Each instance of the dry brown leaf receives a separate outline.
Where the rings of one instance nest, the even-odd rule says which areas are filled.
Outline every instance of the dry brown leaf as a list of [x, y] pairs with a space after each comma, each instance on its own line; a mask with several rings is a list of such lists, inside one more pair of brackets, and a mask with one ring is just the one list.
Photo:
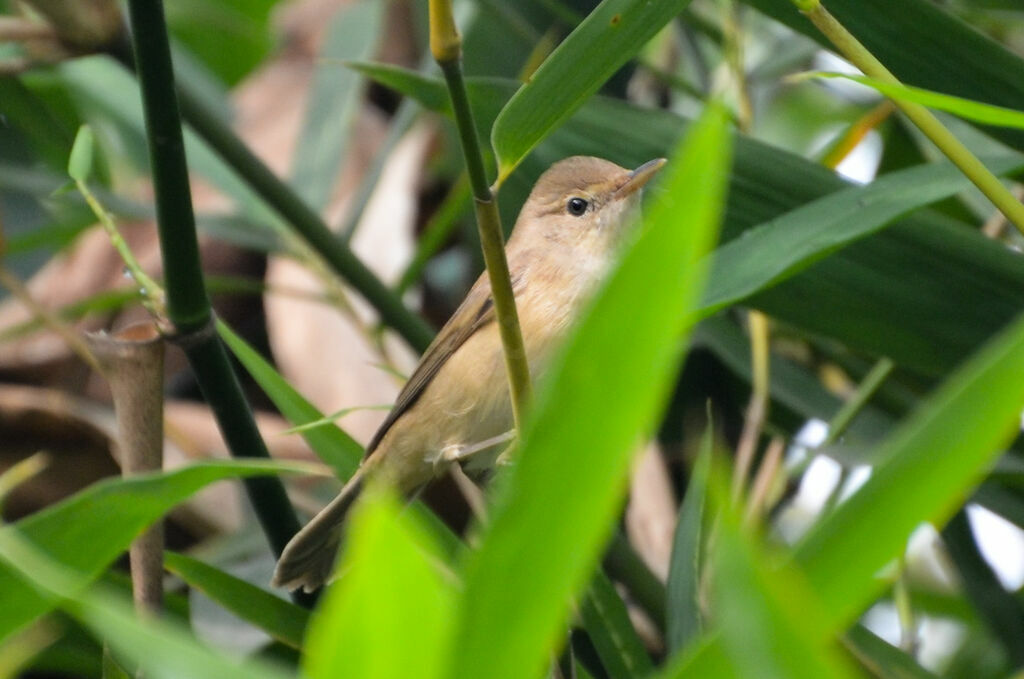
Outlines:
[[667, 466], [658, 444], [651, 441], [636, 461], [632, 476], [630, 497], [625, 516], [626, 531], [630, 542], [647, 565], [657, 577], [663, 581], [667, 579], [677, 516], [677, 506]]

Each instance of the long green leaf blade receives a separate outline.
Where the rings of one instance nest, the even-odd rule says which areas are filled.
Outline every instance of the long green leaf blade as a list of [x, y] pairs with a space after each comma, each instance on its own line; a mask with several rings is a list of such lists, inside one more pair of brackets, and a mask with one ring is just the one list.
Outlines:
[[343, 61], [369, 58], [378, 39], [384, 2], [380, 0], [362, 0], [340, 10], [332, 20], [325, 36], [308, 98], [306, 118], [295, 150], [291, 183], [310, 206], [320, 210], [326, 206], [342, 163], [347, 154], [354, 118], [361, 102], [359, 75], [344, 67]]
[[[89, 579], [94, 579], [117, 558], [140, 532], [172, 508], [209, 483], [230, 478], [243, 478], [287, 472], [310, 472], [310, 465], [264, 461], [238, 460], [198, 464], [170, 472], [102, 481], [61, 502], [0, 530], [0, 536], [9, 531], [17, 531], [51, 557]], [[0, 591], [4, 592], [3, 601], [4, 612], [0, 619], [0, 640], [52, 609], [52, 603], [32, 589], [18, 584], [17, 576], [8, 568], [0, 565]]]
[[164, 557], [165, 568], [183, 579], [191, 587], [203, 593], [242, 619], [265, 631], [273, 638], [294, 648], [300, 648], [309, 616], [309, 611], [219, 569], [186, 555], [167, 551]]
[[439, 551], [424, 527], [418, 524], [415, 516], [402, 510], [396, 498], [377, 489], [370, 489], [357, 506], [348, 527], [346, 551], [339, 568], [339, 580], [331, 585], [310, 626], [304, 656], [304, 674], [312, 679], [333, 679], [344, 676], [377, 679], [431, 678], [438, 676], [447, 652], [454, 618], [454, 588], [441, 576]]
[[[323, 419], [323, 414], [300, 394], [254, 349], [224, 323], [218, 320], [216, 329], [225, 343], [288, 421], [295, 426]], [[301, 435], [320, 458], [334, 469], [337, 476], [343, 479], [348, 479], [358, 466], [363, 456], [363, 449], [355, 440], [334, 423], [325, 423], [321, 426], [301, 431]]]
[[[950, 163], [917, 166], [888, 174], [865, 186], [855, 186], [833, 193], [801, 206], [788, 213], [745, 231], [743, 237], [732, 240], [714, 251], [711, 277], [702, 304], [704, 312], [708, 314], [757, 294], [793, 276], [850, 243], [877, 231], [915, 210], [949, 197], [970, 187], [970, 181]], [[997, 174], [1014, 173], [1024, 168], [1024, 156], [1014, 155], [986, 159], [986, 164]]]
[[931, 108], [951, 113], [967, 120], [983, 124], [1019, 129], [1024, 129], [1024, 112], [972, 100], [896, 83], [885, 82], [861, 75], [818, 71], [799, 75], [799, 79], [808, 78], [835, 78], [846, 79], [872, 88], [889, 98], [912, 102]]
[[536, 677], [549, 656], [566, 618], [566, 601], [585, 584], [622, 494], [633, 447], [654, 425], [676, 368], [701, 278], [698, 261], [710, 244], [718, 222], [726, 174], [729, 143], [723, 110], [715, 105], [672, 157], [661, 200], [656, 203], [639, 238], [627, 249], [620, 264], [577, 327], [538, 392], [534, 413], [522, 432], [522, 454], [499, 499], [479, 550], [468, 559], [459, 624], [449, 676]]
[[[823, 606], [791, 567], [771, 568], [769, 556], [754, 543], [755, 537], [741, 534], [738, 517], [732, 516], [720, 522], [717, 536], [714, 585], [716, 618], [721, 628], [721, 638], [731, 663], [739, 676], [763, 679], [824, 679], [857, 676], [828, 638], [821, 638], [820, 628], [826, 616]], [[723, 491], [718, 499], [727, 497]]]
[[604, 0], [559, 46], [537, 70], [528, 82], [512, 97], [494, 123], [492, 142], [498, 161], [498, 184], [502, 183], [534, 146], [554, 128], [566, 120], [619, 68], [624, 64], [669, 21], [689, 4], [689, 0]]
[[0, 570], [11, 573], [22, 589], [30, 590], [45, 603], [47, 610], [60, 606], [84, 623], [98, 638], [106, 639], [119, 656], [129, 659], [141, 669], [144, 676], [160, 679], [176, 679], [180, 677], [195, 679], [220, 679], [224, 677], [243, 676], [255, 679], [283, 679], [289, 675], [262, 662], [229, 658], [198, 643], [191, 634], [179, 625], [155, 618], [140, 619], [133, 611], [127, 597], [121, 596], [108, 586], [97, 586], [83, 591], [84, 585], [91, 577], [48, 557], [15, 529], [10, 528], [0, 531]]
[[951, 515], [993, 463], [1018, 428], [1024, 398], [1024, 320], [1017, 320], [965, 364], [902, 426], [882, 446], [877, 456], [881, 461], [866, 484], [832, 513], [819, 522], [797, 546], [796, 560], [806, 572], [813, 588], [819, 593], [837, 627], [848, 623], [870, 600], [882, 583], [873, 577], [890, 560], [898, 556], [911, 532], [924, 520], [941, 524]]
[[704, 434], [699, 456], [693, 467], [682, 505], [679, 512], [673, 543], [667, 586], [667, 601], [666, 642], [670, 653], [686, 646], [700, 635], [702, 628], [700, 607], [701, 553], [704, 540], [704, 527], [707, 522], [706, 511], [708, 474], [710, 469], [713, 441], [713, 431], [710, 424]]
[[654, 668], [651, 660], [634, 629], [626, 608], [614, 585], [602, 572], [598, 571], [580, 603], [580, 617], [610, 679], [628, 679], [647, 676]]

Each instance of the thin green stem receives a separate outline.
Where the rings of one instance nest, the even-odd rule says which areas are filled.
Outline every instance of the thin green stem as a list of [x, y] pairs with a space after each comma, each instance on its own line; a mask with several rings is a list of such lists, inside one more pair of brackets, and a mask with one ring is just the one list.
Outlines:
[[487, 181], [480, 145], [461, 69], [461, 43], [452, 18], [450, 0], [430, 0], [431, 50], [445, 77], [461, 141], [474, 198], [476, 217], [496, 315], [503, 347], [516, 429], [521, 431], [520, 425], [532, 392], [528, 364], [506, 257], [500, 218], [493, 192]]
[[[256, 426], [252, 413], [227, 354], [214, 329], [212, 312], [202, 276], [184, 147], [163, 7], [161, 0], [130, 0], [129, 6], [135, 55], [143, 101], [157, 207], [157, 223], [167, 287], [166, 292], [168, 315], [203, 393], [213, 412], [229, 449], [235, 457], [270, 457]], [[246, 488], [260, 522], [275, 554], [279, 554], [299, 528], [299, 524], [279, 478], [267, 478], [246, 480]]]
[[[1000, 181], [925, 107], [909, 101], [894, 99], [896, 105], [989, 199], [1020, 231], [1024, 234], [1024, 207]], [[899, 80], [861, 43], [816, 0], [791, 0], [836, 47], [844, 56], [867, 76], [887, 83], [900, 84]]]
[[868, 373], [861, 381], [854, 393], [837, 411], [829, 424], [827, 435], [822, 445], [829, 445], [836, 442], [849, 426], [857, 415], [893, 371], [895, 364], [891, 359], [884, 357], [877, 361]]

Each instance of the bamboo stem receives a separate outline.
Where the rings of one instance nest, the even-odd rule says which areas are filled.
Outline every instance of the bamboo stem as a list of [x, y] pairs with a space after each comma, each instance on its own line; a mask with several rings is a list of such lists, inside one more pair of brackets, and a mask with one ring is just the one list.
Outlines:
[[[255, 424], [251, 410], [223, 346], [215, 332], [212, 312], [202, 276], [183, 139], [163, 7], [161, 0], [130, 0], [129, 7], [134, 49], [143, 102], [156, 198], [157, 218], [166, 283], [167, 313], [176, 335], [192, 367], [201, 391], [211, 407], [229, 449], [234, 456], [269, 458], [269, 454]], [[245, 480], [245, 485], [257, 515], [274, 552], [279, 555], [300, 526], [279, 478], [273, 477]]]
[[461, 68], [461, 39], [455, 26], [450, 0], [430, 0], [430, 37], [432, 53], [445, 76], [473, 192], [477, 222], [503, 348], [516, 428], [520, 432], [523, 417], [532, 392], [529, 369], [505, 252], [501, 222], [493, 192], [487, 181], [481, 150]]
[[[88, 342], [111, 389], [118, 428], [118, 461], [125, 477], [163, 470], [163, 374], [164, 342], [154, 322], [129, 327], [113, 335], [101, 333], [87, 335]], [[135, 605], [140, 612], [155, 614], [162, 608], [164, 531], [162, 522], [157, 522], [133, 541], [129, 551], [130, 567]]]

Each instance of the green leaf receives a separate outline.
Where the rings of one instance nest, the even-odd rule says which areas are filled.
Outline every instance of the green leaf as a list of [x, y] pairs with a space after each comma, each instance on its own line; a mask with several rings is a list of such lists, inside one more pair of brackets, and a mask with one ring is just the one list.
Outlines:
[[[131, 159], [137, 167], [148, 169], [148, 163], [141, 100], [137, 81], [122, 68], [110, 60], [98, 56], [65, 61], [57, 68], [62, 80], [87, 117], [103, 124], [98, 130], [110, 130], [118, 134], [122, 153]], [[281, 224], [269, 209], [237, 174], [204, 142], [189, 129], [185, 129], [184, 134], [189, 167], [233, 200], [240, 211], [250, 218], [256, 226], [265, 227]]]
[[713, 431], [710, 421], [702, 440], [700, 453], [693, 467], [682, 505], [679, 512], [674, 538], [667, 584], [667, 599], [668, 603], [666, 641], [670, 653], [680, 650], [700, 636], [703, 627], [700, 609], [700, 598], [702, 550], [705, 539], [704, 528], [706, 522], [707, 485], [713, 447]]
[[[856, 351], [885, 356], [923, 374], [941, 376], [971, 353], [1017, 313], [1024, 274], [1019, 255], [985, 237], [964, 223], [921, 211], [867, 238], [859, 239], [795, 275], [743, 301], [809, 333], [837, 339]], [[601, 155], [628, 167], [665, 153], [688, 122], [668, 112], [645, 109], [596, 96], [565, 125], [547, 138], [502, 188], [501, 204], [510, 211], [518, 208], [538, 175], [552, 162], [571, 154]], [[737, 137], [723, 237], [733, 239], [748, 228], [768, 222], [828, 194], [852, 187], [829, 170], [792, 154], [743, 137]], [[470, 78], [467, 85], [479, 127], [485, 126], [495, 105], [514, 90], [509, 81]], [[428, 106], [445, 96], [443, 84], [415, 74], [397, 73], [392, 81]], [[776, 269], [757, 251], [751, 266], [765, 266], [768, 276]], [[771, 254], [786, 260], [787, 251]], [[709, 291], [716, 286], [714, 273], [709, 283]], [[514, 211], [504, 216], [514, 220]]]
[[[927, 0], [901, 0], [897, 3], [886, 0], [827, 0], [828, 10], [904, 83], [919, 87], [1018, 110], [1024, 110], [1024, 83], [1018, 75], [1024, 71], [1024, 60], [990, 37]], [[748, 4], [832, 49], [827, 40], [794, 6], [791, 0], [743, 0]], [[990, 130], [994, 135], [1018, 148], [1024, 148], [1024, 132], [1004, 128]]]
[[[254, 349], [224, 323], [218, 320], [217, 330], [223, 340], [249, 373], [257, 382], [285, 418], [293, 425], [301, 425], [325, 419], [323, 414], [303, 397]], [[321, 460], [333, 468], [338, 478], [347, 479], [352, 475], [363, 457], [363, 448], [332, 421], [317, 427], [302, 431], [302, 436]]]
[[416, 677], [427, 679], [438, 676], [448, 650], [452, 628], [455, 590], [438, 566], [442, 563], [436, 546], [425, 529], [407, 512], [403, 512], [396, 498], [379, 488], [371, 487], [360, 500], [348, 525], [345, 554], [339, 566], [340, 579], [330, 586], [310, 625], [304, 656], [303, 673], [312, 679], [334, 679], [341, 676], [380, 679]]
[[[714, 251], [711, 278], [701, 305], [705, 313], [710, 314], [724, 307], [746, 299], [802, 271], [841, 248], [889, 225], [895, 220], [915, 210], [953, 195], [970, 187], [970, 182], [951, 162], [918, 166], [886, 175], [865, 186], [854, 186], [825, 196], [745, 231], [743, 235]], [[1024, 156], [1013, 154], [984, 160], [996, 174], [1014, 173], [1024, 169]]]
[[[824, 607], [792, 567], [770, 568], [773, 559], [754, 542], [754, 535], [742, 535], [738, 517], [725, 510], [715, 540], [714, 584], [716, 621], [721, 630], [721, 640], [738, 676], [765, 679], [823, 679], [856, 676], [853, 669], [835, 646], [829, 636], [821, 633], [827, 616]], [[724, 487], [717, 497], [727, 502]]]
[[74, 181], [87, 182], [92, 170], [95, 141], [91, 128], [86, 124], [79, 128], [72, 147], [68, 164], [68, 173]]
[[[15, 524], [0, 528], [0, 537], [12, 531], [21, 534], [52, 558], [82, 574], [88, 580], [95, 579], [126, 549], [135, 537], [169, 510], [209, 483], [235, 477], [250, 477], [288, 472], [310, 472], [310, 465], [249, 460], [243, 461], [222, 461], [198, 464], [170, 472], [101, 481], [59, 503], [29, 516]], [[31, 588], [20, 585], [16, 574], [8, 567], [0, 566], [0, 591], [4, 592], [3, 614], [0, 618], [0, 640], [53, 608], [52, 602]]]
[[364, 59], [370, 57], [378, 40], [384, 3], [380, 0], [364, 0], [339, 10], [328, 27], [310, 89], [305, 120], [294, 155], [291, 185], [317, 211], [325, 207], [335, 184], [342, 162], [347, 156], [353, 121], [362, 101], [360, 94], [362, 78], [341, 64], [346, 60]]
[[308, 611], [224, 571], [182, 554], [166, 551], [164, 559], [165, 568], [183, 579], [189, 586], [202, 592], [211, 599], [244, 620], [263, 630], [273, 638], [294, 648], [301, 648], [302, 640], [309, 617]]
[[83, 586], [89, 577], [52, 559], [13, 529], [0, 530], [0, 567], [18, 580], [21, 589], [31, 590], [51, 608], [59, 605], [83, 623], [99, 638], [106, 639], [116, 653], [138, 665], [144, 675], [156, 679], [173, 679], [184, 677], [199, 679], [243, 676], [255, 679], [281, 679], [288, 676], [264, 663], [248, 660], [229, 659], [200, 644], [181, 626], [168, 621], [149, 617], [142, 619], [135, 615], [127, 598], [104, 586], [96, 586], [85, 592]]
[[506, 480], [477, 552], [467, 560], [464, 591], [449, 676], [536, 677], [549, 657], [567, 618], [566, 603], [585, 584], [624, 492], [630, 458], [638, 439], [653, 429], [677, 367], [701, 279], [698, 261], [710, 245], [719, 219], [729, 146], [722, 107], [712, 106], [668, 164], [663, 191], [636, 239], [577, 326], [538, 389], [533, 414], [522, 431], [522, 455]]
[[835, 78], [846, 79], [872, 88], [889, 98], [915, 103], [934, 109], [945, 111], [974, 122], [1008, 128], [1024, 129], [1024, 112], [923, 89], [902, 84], [885, 82], [861, 75], [819, 71], [797, 74], [794, 79], [813, 78], [830, 79]]
[[104, 646], [102, 654], [102, 679], [131, 679], [131, 675], [124, 669], [110, 651], [109, 647]]
[[[902, 553], [911, 532], [924, 520], [941, 524], [962, 502], [1019, 427], [1019, 414], [1024, 403], [1024, 384], [1017, 378], [1024, 369], [1024, 319], [1018, 319], [962, 366], [882, 446], [876, 457], [881, 460], [868, 481], [853, 495], [815, 525], [797, 546], [792, 561], [799, 567], [825, 610], [819, 633], [825, 635], [847, 627], [884, 585], [875, 577], [881, 567]], [[664, 677], [711, 676], [722, 671], [723, 645], [721, 636], [713, 636], [674, 662], [664, 673]]]
[[953, 374], [881, 447], [876, 456], [880, 461], [867, 483], [829, 515], [817, 523], [796, 548], [795, 557], [828, 609], [832, 625], [838, 627], [849, 623], [871, 599], [881, 584], [874, 576], [889, 561], [900, 554], [912, 530], [926, 520], [940, 525], [957, 509], [1019, 428], [1019, 415], [1024, 403], [1024, 383], [1018, 378], [1024, 368], [1024, 321], [1018, 319]]
[[553, 129], [565, 121], [650, 39], [689, 4], [689, 0], [603, 0], [540, 66], [527, 83], [510, 100], [495, 121], [491, 139], [498, 162], [498, 185], [502, 183], [539, 141]]
[[847, 634], [845, 641], [853, 656], [874, 674], [885, 679], [938, 679], [936, 675], [923, 668], [914, 658], [880, 638], [862, 625], [858, 624], [853, 626]]
[[603, 667], [611, 679], [624, 679], [647, 676], [653, 669], [653, 664], [634, 628], [624, 603], [610, 580], [598, 570], [581, 601], [579, 611], [582, 622], [601, 660]]

